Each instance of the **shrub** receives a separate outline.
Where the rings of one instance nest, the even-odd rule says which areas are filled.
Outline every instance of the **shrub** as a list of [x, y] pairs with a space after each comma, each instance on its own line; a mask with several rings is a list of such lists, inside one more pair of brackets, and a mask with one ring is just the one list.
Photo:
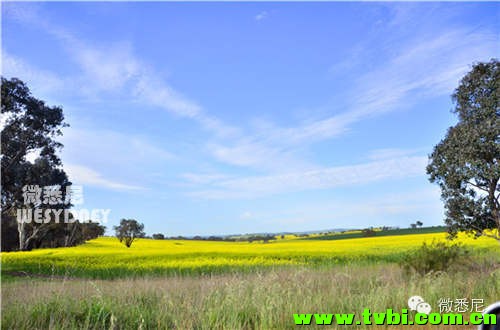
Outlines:
[[372, 237], [376, 235], [376, 231], [371, 228], [366, 228], [368, 229], [363, 229], [362, 234], [363, 237]]
[[165, 239], [165, 238], [164, 234], [160, 233], [156, 233], [152, 235], [152, 238], [156, 240], [161, 240]]
[[400, 263], [404, 271], [408, 274], [416, 273], [422, 275], [439, 272], [445, 272], [454, 269], [460, 268], [468, 263], [470, 251], [461, 243], [453, 243], [434, 240], [428, 244], [424, 242], [422, 246], [412, 253], [406, 255]]

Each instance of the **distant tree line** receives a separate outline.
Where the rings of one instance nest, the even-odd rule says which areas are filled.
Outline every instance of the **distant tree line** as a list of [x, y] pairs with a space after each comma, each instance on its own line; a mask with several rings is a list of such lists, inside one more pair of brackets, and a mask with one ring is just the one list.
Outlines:
[[[50, 223], [43, 227], [43, 231], [39, 231], [25, 246], [24, 250], [28, 250], [40, 248], [51, 248], [75, 246], [83, 243], [88, 240], [94, 239], [104, 235], [106, 227], [94, 222], [81, 222], [77, 221], [73, 223]], [[8, 251], [19, 250], [19, 237], [17, 227], [13, 225], [16, 220], [9, 219], [9, 220], [2, 219], [2, 232], [1, 251]]]
[[155, 233], [150, 237], [157, 240], [164, 240], [162, 239], [171, 240], [183, 240], [206, 241], [214, 241], [237, 242], [251, 242], [249, 243], [260, 241], [266, 243], [272, 240], [276, 240], [276, 236], [270, 234], [266, 234], [260, 235], [259, 234], [253, 235], [248, 235], [235, 237], [221, 236], [214, 236], [214, 235], [206, 237], [197, 235], [193, 237], [177, 236], [173, 236], [167, 237], [163, 234], [159, 233]]
[[424, 224], [420, 221], [416, 221], [415, 223], [411, 223], [410, 226], [412, 229], [421, 228], [423, 225]]

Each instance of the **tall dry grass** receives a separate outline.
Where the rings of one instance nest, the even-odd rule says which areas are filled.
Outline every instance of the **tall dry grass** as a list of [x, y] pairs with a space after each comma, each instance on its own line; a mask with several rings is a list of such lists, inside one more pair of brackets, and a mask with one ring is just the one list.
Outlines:
[[[406, 307], [408, 296], [421, 295], [436, 309], [439, 298], [482, 298], [486, 305], [500, 298], [500, 271], [497, 264], [491, 263], [475, 267], [463, 272], [422, 277], [407, 277], [397, 265], [364, 265], [336, 266], [327, 270], [305, 268], [257, 271], [253, 273], [210, 276], [101, 280], [66, 280], [62, 279], [42, 280], [21, 280], [4, 283], [2, 289], [2, 328], [9, 329], [285, 329], [297, 328], [293, 323], [293, 313], [361, 313], [365, 307], [377, 312], [390, 308], [397, 311]], [[456, 329], [459, 327], [426, 326], [417, 329]]]

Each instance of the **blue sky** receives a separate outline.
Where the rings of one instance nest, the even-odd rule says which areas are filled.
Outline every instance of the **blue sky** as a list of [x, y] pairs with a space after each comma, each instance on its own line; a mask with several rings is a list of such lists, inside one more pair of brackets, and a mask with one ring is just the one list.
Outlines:
[[426, 225], [442, 225], [443, 211], [438, 188], [428, 182], [425, 170], [428, 154], [455, 121], [450, 95], [473, 63], [499, 56], [500, 3], [104, 3], [2, 3], [2, 72], [5, 77], [17, 77], [27, 82], [34, 95], [63, 108], [70, 127], [64, 129], [62, 159], [73, 183], [84, 185], [85, 208], [111, 208], [109, 229], [122, 218], [135, 218], [145, 224], [147, 233], [161, 232], [169, 235], [197, 235], [348, 228], [385, 225], [405, 227], [419, 219]]

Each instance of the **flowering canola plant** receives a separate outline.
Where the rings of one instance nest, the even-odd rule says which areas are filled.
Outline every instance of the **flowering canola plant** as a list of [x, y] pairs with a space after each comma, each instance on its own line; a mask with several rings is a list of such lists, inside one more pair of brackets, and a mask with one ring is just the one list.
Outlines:
[[[42, 249], [31, 251], [2, 253], [2, 271], [5, 275], [11, 272], [24, 272], [28, 274], [41, 274], [73, 277], [112, 278], [131, 276], [156, 275], [209, 274], [224, 272], [252, 270], [268, 267], [295, 266], [315, 266], [361, 262], [397, 262], [408, 252], [427, 242], [446, 239], [446, 233], [432, 233], [420, 234], [330, 240], [282, 239], [268, 243], [256, 242], [233, 242], [215, 241], [139, 239], [128, 249], [114, 237], [101, 237], [76, 247], [49, 249]], [[460, 235], [458, 240], [468, 246], [472, 247], [477, 255], [498, 251], [499, 247], [495, 240], [482, 237], [475, 239], [465, 235]]]

